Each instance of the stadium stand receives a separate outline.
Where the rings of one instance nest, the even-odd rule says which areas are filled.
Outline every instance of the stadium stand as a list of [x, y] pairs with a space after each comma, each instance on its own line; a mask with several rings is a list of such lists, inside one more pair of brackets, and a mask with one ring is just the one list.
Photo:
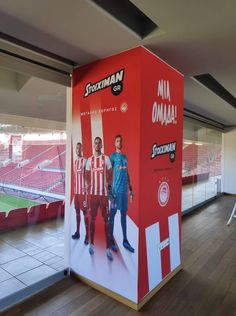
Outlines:
[[0, 180], [1, 178], [2, 177], [11, 171], [15, 169], [17, 165], [15, 163], [11, 163], [6, 166], [0, 168]]
[[[31, 162], [27, 165], [27, 168], [34, 168], [39, 164], [46, 160], [52, 160], [59, 161], [59, 154], [60, 156], [62, 152], [60, 151], [65, 151], [65, 146], [61, 146], [51, 146], [49, 147], [44, 151], [39, 154], [33, 158], [32, 158]], [[65, 166], [66, 165], [62, 166], [65, 167]]]
[[31, 206], [28, 212], [28, 224], [30, 224], [30, 225], [43, 222], [47, 220], [47, 213], [46, 215], [47, 204], [38, 204], [40, 205]]
[[50, 189], [49, 188], [49, 192], [52, 192], [58, 194], [63, 195], [65, 191], [65, 182], [63, 182], [65, 181], [61, 182], [57, 184]]
[[201, 146], [195, 144], [191, 144], [187, 146], [184, 146], [183, 151], [183, 161], [182, 184], [184, 185], [189, 184], [193, 184], [201, 181], [205, 181], [209, 179], [209, 177], [213, 177], [221, 174], [221, 149], [218, 147], [213, 148], [208, 146], [204, 144]]
[[[54, 219], [59, 216], [64, 216], [64, 211], [65, 175], [66, 145], [61, 141], [24, 141], [20, 153], [18, 153], [14, 157], [11, 145], [0, 144], [0, 189], [3, 194], [8, 192], [12, 195], [37, 200], [39, 204], [33, 206], [21, 208], [17, 208], [10, 210], [7, 214], [4, 210], [0, 210], [0, 231], [26, 225], [32, 225], [49, 220]], [[51, 193], [45, 197], [46, 192]], [[61, 197], [61, 200], [57, 200]]]
[[38, 156], [42, 155], [42, 154], [48, 150], [51, 146], [47, 145], [29, 145], [31, 146], [27, 146], [27, 148], [23, 151], [22, 160], [23, 160], [30, 159], [28, 160], [34, 159]]
[[8, 213], [7, 220], [7, 227], [9, 228], [13, 228], [27, 225], [28, 223], [27, 208], [20, 208], [12, 210]]
[[6, 173], [0, 178], [0, 182], [4, 183], [13, 184], [18, 184], [20, 179], [33, 172], [31, 171], [33, 170], [23, 167], [19, 167], [19, 168], [16, 166], [11, 169], [11, 170]]
[[[22, 150], [21, 154], [17, 156], [15, 162], [11, 155], [11, 145], [7, 146], [0, 144], [0, 189], [3, 194], [8, 192], [12, 195], [20, 196], [38, 201], [39, 205], [32, 206], [28, 208], [22, 208], [10, 210], [7, 216], [5, 210], [0, 210], [0, 230], [23, 226], [29, 224], [31, 225], [48, 220], [53, 219], [59, 216], [64, 216], [64, 201], [54, 201], [60, 197], [63, 200], [65, 193], [65, 170], [66, 148], [64, 143], [53, 141], [40, 141], [36, 142], [30, 141], [22, 143]], [[46, 199], [45, 196], [46, 192], [50, 193]]]
[[56, 201], [48, 204], [47, 209], [47, 218], [48, 220], [62, 216], [64, 216], [64, 201]]
[[[56, 144], [52, 142], [43, 142], [41, 141], [34, 145], [29, 142], [25, 142], [22, 147], [23, 148], [22, 153], [21, 160], [16, 163], [11, 162], [5, 166], [0, 167], [0, 183], [24, 188], [25, 187], [58, 194], [64, 196], [64, 181], [65, 159], [66, 156], [65, 151], [65, 144]], [[0, 157], [5, 159], [9, 159], [9, 149], [5, 149], [6, 154]], [[42, 166], [40, 170], [38, 166]], [[44, 162], [48, 162], [45, 165]]]
[[59, 181], [64, 177], [64, 173], [58, 172], [46, 171], [42, 170], [37, 170], [25, 176], [14, 182], [19, 185], [25, 187], [34, 188], [47, 191], [53, 184], [58, 182]]
[[0, 213], [0, 231], [6, 229], [7, 227], [6, 213], [2, 211]]
[[6, 148], [3, 144], [0, 144], [0, 162], [3, 161], [9, 157], [9, 147]]
[[64, 217], [65, 205], [63, 200], [54, 201], [46, 204], [45, 203], [33, 206], [32, 205], [29, 209], [25, 208], [21, 208], [10, 210], [6, 217], [6, 213], [2, 211], [0, 213], [0, 231], [7, 229], [10, 229], [22, 226], [32, 225], [46, 221], [56, 219], [54, 218]]
[[65, 169], [65, 167], [66, 153], [65, 152], [61, 153], [58, 157], [53, 158], [51, 163], [47, 166], [47, 168], [54, 169]]

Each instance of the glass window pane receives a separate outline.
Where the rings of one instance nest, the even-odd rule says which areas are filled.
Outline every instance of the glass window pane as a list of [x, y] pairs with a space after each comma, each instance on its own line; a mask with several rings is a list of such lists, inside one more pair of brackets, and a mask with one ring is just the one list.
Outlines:
[[193, 121], [185, 118], [184, 123], [183, 155], [182, 184], [183, 184], [182, 193], [182, 211], [185, 211], [217, 195], [221, 190], [221, 161], [222, 139], [222, 133], [213, 129], [208, 128], [201, 126]]
[[64, 218], [65, 176], [66, 136], [65, 132], [28, 128], [10, 125], [0, 124], [0, 300], [15, 292], [22, 291], [28, 287], [47, 278], [52, 278], [59, 272], [64, 270]]

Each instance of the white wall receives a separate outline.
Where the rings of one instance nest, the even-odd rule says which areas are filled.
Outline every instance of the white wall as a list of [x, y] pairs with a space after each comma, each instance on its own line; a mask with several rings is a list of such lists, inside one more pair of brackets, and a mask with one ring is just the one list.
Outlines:
[[223, 176], [222, 191], [226, 193], [235, 194], [236, 194], [236, 129], [223, 135], [223, 150], [224, 154], [223, 165]]

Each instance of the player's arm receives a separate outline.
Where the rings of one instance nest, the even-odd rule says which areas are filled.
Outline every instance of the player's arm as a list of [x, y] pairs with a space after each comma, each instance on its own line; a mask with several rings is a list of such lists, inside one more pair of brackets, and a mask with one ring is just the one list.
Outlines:
[[72, 181], [73, 189], [73, 198], [75, 196], [76, 190], [76, 160], [73, 165], [73, 170], [72, 174], [73, 180], [72, 178], [73, 183]]
[[130, 178], [128, 168], [128, 159], [126, 155], [127, 163], [127, 177], [129, 190], [130, 200], [132, 202], [134, 198], [133, 190], [132, 187]]
[[91, 186], [91, 161], [90, 157], [87, 161], [85, 169], [85, 179], [87, 186], [88, 192]]
[[106, 174], [107, 184], [108, 186], [112, 186], [113, 174], [112, 170], [112, 166], [111, 161], [109, 157], [106, 157]]
[[112, 187], [113, 174], [112, 169], [112, 163], [108, 156], [107, 158], [106, 163], [106, 169], [107, 185], [108, 193], [108, 197], [110, 201], [114, 201], [115, 197]]
[[114, 166], [114, 158], [113, 153], [111, 156], [110, 154], [110, 158], [109, 156], [111, 164], [113, 170]]
[[130, 178], [128, 171], [127, 170], [128, 184], [129, 190], [130, 200], [133, 201], [134, 197], [133, 191]]
[[[86, 159], [83, 167], [83, 171], [84, 183], [84, 189], [83, 187], [84, 193], [83, 191], [84, 194], [88, 193], [88, 184], [86, 174], [86, 167], [87, 161]], [[91, 173], [90, 176], [91, 178]]]

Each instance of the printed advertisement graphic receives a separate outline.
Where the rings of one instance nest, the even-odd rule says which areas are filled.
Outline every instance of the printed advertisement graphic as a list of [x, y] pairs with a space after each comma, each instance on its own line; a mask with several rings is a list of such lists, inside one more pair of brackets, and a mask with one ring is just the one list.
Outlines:
[[73, 160], [75, 184], [75, 192], [71, 208], [71, 226], [72, 231], [71, 246], [71, 267], [77, 273], [133, 301], [137, 304], [138, 264], [138, 180], [139, 160], [137, 154], [139, 150], [139, 141], [135, 134], [139, 130], [140, 102], [140, 96], [135, 86], [139, 77], [138, 68], [139, 64], [132, 56], [136, 55], [135, 51], [130, 54], [122, 54], [82, 67], [74, 72], [73, 99], [73, 143], [75, 162]]
[[74, 272], [95, 283], [124, 297], [137, 304], [172, 271], [180, 265], [181, 183], [183, 92], [183, 76], [142, 47], [133, 49], [76, 69], [73, 74], [72, 142], [72, 161], [71, 220], [71, 267]]
[[[165, 277], [180, 265], [181, 221], [181, 196], [182, 186], [181, 182], [182, 164], [182, 141], [183, 119], [183, 94], [184, 80], [183, 76], [158, 58], [144, 50], [142, 52], [142, 73], [143, 77], [142, 94], [142, 114], [140, 138], [141, 151], [140, 164], [140, 203], [139, 207], [140, 219], [139, 232], [142, 237], [139, 241], [139, 275], [138, 298], [140, 300], [152, 289], [160, 284]], [[180, 259], [174, 261], [175, 257]]]

